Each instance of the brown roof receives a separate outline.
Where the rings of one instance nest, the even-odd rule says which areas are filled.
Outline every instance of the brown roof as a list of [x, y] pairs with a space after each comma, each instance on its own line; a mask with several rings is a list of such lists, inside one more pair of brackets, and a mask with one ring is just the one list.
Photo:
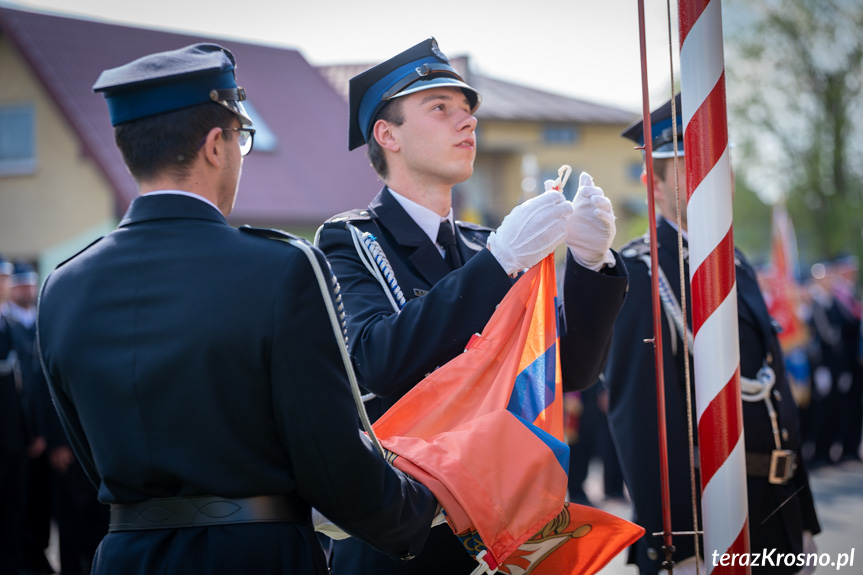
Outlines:
[[[482, 94], [482, 103], [477, 112], [477, 118], [511, 121], [559, 122], [563, 123], [627, 125], [635, 119], [636, 113], [609, 106], [544, 91], [497, 79], [470, 71], [468, 58], [464, 56], [451, 59], [451, 63], [468, 82]], [[369, 64], [319, 65], [320, 72], [346, 100], [348, 95], [348, 79], [370, 68]]]
[[381, 185], [362, 151], [347, 152], [348, 112], [346, 102], [296, 50], [138, 28], [10, 9], [0, 7], [0, 30], [15, 45], [80, 138], [85, 154], [92, 157], [116, 192], [118, 216], [138, 193], [115, 145], [104, 98], [91, 92], [91, 87], [102, 70], [123, 64], [148, 53], [173, 49], [197, 42], [215, 42], [231, 50], [238, 60], [237, 81], [246, 88], [253, 107], [279, 140], [275, 152], [253, 151], [245, 161], [239, 196], [231, 220], [237, 224], [253, 221], [284, 225], [316, 225], [337, 212], [366, 206]]

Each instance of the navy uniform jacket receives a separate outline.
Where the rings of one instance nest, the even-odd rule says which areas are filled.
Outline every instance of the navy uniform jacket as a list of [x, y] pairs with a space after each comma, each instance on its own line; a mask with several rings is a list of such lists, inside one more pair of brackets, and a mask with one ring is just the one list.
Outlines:
[[[480, 333], [513, 282], [485, 246], [491, 230], [457, 221], [455, 236], [464, 266], [451, 273], [435, 245], [385, 188], [372, 202], [367, 210], [357, 210], [331, 218], [319, 231], [318, 244], [328, 258], [340, 283], [347, 317], [348, 343], [361, 385], [378, 396], [365, 404], [371, 420], [375, 420], [424, 377], [463, 351], [472, 333]], [[582, 268], [568, 255], [563, 293], [565, 301], [570, 302], [560, 313], [562, 371], [567, 388], [584, 388], [596, 381], [609, 347], [614, 322], [626, 289], [625, 271], [620, 263], [606, 275]], [[333, 568], [335, 575], [347, 573], [470, 573], [476, 565], [446, 525], [433, 529], [423, 553], [416, 560], [402, 566], [386, 560], [362, 544], [349, 540], [336, 542]], [[361, 262], [346, 223], [373, 234], [387, 256], [407, 303], [397, 314], [379, 284]]]
[[[646, 528], [646, 535], [630, 548], [629, 563], [637, 563], [642, 573], [657, 573], [664, 558], [661, 538], [650, 535], [663, 530], [662, 522], [654, 350], [652, 345], [642, 342], [653, 335], [650, 278], [647, 266], [639, 257], [650, 254], [646, 238], [639, 238], [629, 243], [621, 252], [630, 277], [630, 289], [616, 325], [612, 347], [605, 371], [605, 382], [609, 390], [609, 421], [625, 478], [635, 509], [634, 522]], [[801, 442], [797, 411], [785, 373], [782, 353], [752, 268], [738, 251], [736, 271], [741, 376], [753, 379], [769, 354], [777, 378], [771, 400], [778, 414], [779, 427], [788, 435], [782, 439], [782, 448], [796, 451], [798, 467], [794, 476], [787, 485], [771, 485], [766, 478], [749, 475], [747, 479], [751, 552], [776, 549], [778, 553], [802, 552], [801, 534], [803, 530], [820, 531], [800, 452]], [[662, 316], [663, 366], [665, 378], [670, 493], [673, 531], [691, 531], [692, 523], [689, 454], [687, 435], [683, 345], [679, 333], [673, 342], [664, 310]], [[746, 453], [770, 454], [775, 447], [772, 428], [765, 403], [743, 401], [743, 414]], [[658, 259], [678, 302], [680, 286], [676, 230], [664, 219], [660, 219], [657, 229]], [[692, 536], [674, 536], [675, 562], [694, 555]], [[687, 281], [687, 310], [691, 319], [691, 300]], [[768, 567], [770, 573], [784, 573], [785, 567]], [[789, 496], [791, 500], [767, 519]], [[694, 424], [695, 440], [697, 444], [697, 424]], [[695, 418], [697, 413], [693, 401], [692, 412]]]
[[[44, 283], [38, 321], [43, 364], [73, 449], [98, 487], [100, 501], [130, 503], [153, 498], [212, 494], [231, 498], [294, 493], [349, 532], [380, 545], [393, 557], [418, 553], [426, 537], [437, 503], [427, 490], [389, 467], [361, 438], [354, 421], [355, 410], [336, 339], [310, 261], [299, 248], [231, 228], [221, 214], [200, 200], [178, 195], [146, 195], [135, 199], [117, 229], [56, 269]], [[326, 573], [325, 560], [309, 523], [265, 523], [110, 533], [103, 539], [93, 573]], [[328, 280], [332, 278], [322, 255], [314, 253]]]

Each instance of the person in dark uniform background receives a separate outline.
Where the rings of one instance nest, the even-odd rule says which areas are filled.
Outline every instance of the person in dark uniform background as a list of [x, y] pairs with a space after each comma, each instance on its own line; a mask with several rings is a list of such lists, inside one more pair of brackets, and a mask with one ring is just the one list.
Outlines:
[[860, 326], [860, 304], [857, 300], [854, 282], [857, 274], [856, 263], [847, 259], [828, 263], [818, 263], [812, 266], [812, 280], [809, 287], [812, 335], [813, 388], [809, 432], [806, 438], [811, 457], [810, 469], [845, 461], [859, 461], [861, 432], [863, 425], [863, 377], [857, 355]]
[[24, 529], [26, 503], [29, 435], [25, 421], [25, 412], [22, 402], [22, 386], [17, 356], [4, 309], [13, 265], [0, 254], [0, 575], [18, 575], [23, 566], [22, 550], [25, 544]]
[[13, 270], [10, 278], [8, 296], [3, 312], [6, 317], [7, 327], [17, 359], [17, 370], [21, 388], [21, 395], [29, 444], [25, 519], [23, 524], [24, 540], [22, 547], [23, 572], [37, 574], [54, 572], [46, 556], [50, 541], [51, 521], [55, 511], [52, 490], [52, 474], [44, 431], [44, 416], [53, 410], [36, 350], [36, 306], [38, 277], [30, 262], [18, 260], [13, 263]]
[[[367, 207], [332, 217], [319, 229], [316, 242], [329, 259], [341, 285], [347, 315], [349, 349], [361, 384], [370, 394], [365, 406], [373, 422], [430, 372], [461, 353], [472, 334], [480, 332], [520, 271], [536, 264], [565, 240], [568, 246], [561, 312], [561, 357], [565, 386], [582, 389], [597, 380], [609, 344], [612, 327], [626, 288], [625, 272], [610, 248], [615, 229], [611, 204], [586, 173], [581, 175], [581, 187], [572, 204], [558, 191], [546, 192], [515, 207], [496, 230], [455, 220], [452, 210], [452, 187], [471, 177], [476, 150], [476, 112], [481, 96], [455, 72], [432, 37], [350, 80], [349, 148], [353, 150], [367, 143], [370, 162], [386, 185]], [[433, 528], [423, 553], [411, 564], [397, 565], [358, 540], [335, 541], [331, 560], [334, 574], [442, 573], [469, 574], [477, 565], [447, 525]]]
[[625, 501], [623, 477], [611, 436], [607, 418], [608, 400], [608, 393], [604, 383], [600, 381], [584, 390], [578, 392], [581, 409], [577, 429], [577, 439], [570, 444], [570, 463], [568, 477], [568, 490], [569, 500], [578, 504], [596, 506], [599, 502], [590, 500], [584, 489], [592, 460], [598, 459], [602, 467], [603, 500]]
[[117, 229], [56, 268], [43, 284], [38, 319], [40, 353], [49, 385], [74, 453], [98, 489], [100, 501], [111, 504], [111, 527], [97, 550], [93, 574], [327, 573], [325, 559], [314, 533], [310, 509], [312, 505], [347, 532], [378, 547], [397, 560], [408, 560], [420, 551], [438, 508], [427, 488], [390, 467], [357, 431], [343, 356], [343, 327], [337, 324], [338, 288], [323, 256], [310, 245], [283, 233], [229, 227], [225, 218], [234, 206], [244, 155], [252, 149], [254, 131], [242, 104], [246, 93], [236, 83], [234, 55], [214, 44], [200, 44], [147, 56], [102, 73], [93, 88], [106, 96], [118, 146], [140, 190]]
[[28, 521], [30, 533], [38, 545], [31, 545], [31, 570], [38, 572], [50, 571], [44, 551], [49, 546], [50, 519], [56, 520], [61, 573], [65, 575], [74, 575], [90, 572], [94, 555], [99, 542], [108, 531], [108, 507], [98, 501], [96, 491], [73, 454], [54, 407], [42, 369], [36, 347], [36, 325], [38, 274], [28, 262], [16, 262], [10, 289], [9, 326], [17, 353], [34, 437], [39, 450], [38, 458], [31, 461], [31, 472], [28, 478]]
[[[812, 535], [820, 532], [806, 470], [801, 457], [797, 410], [785, 374], [781, 349], [750, 263], [736, 250], [736, 268], [742, 389], [759, 388], [758, 377], [775, 380], [764, 401], [743, 401], [743, 420], [746, 454], [750, 547], [753, 552], [774, 549], [779, 553], [797, 553], [813, 550]], [[636, 564], [643, 575], [659, 573], [664, 556], [661, 538], [650, 534], [663, 531], [661, 503], [654, 347], [643, 342], [653, 335], [648, 235], [630, 241], [621, 252], [630, 277], [630, 289], [616, 325], [612, 347], [604, 373], [609, 392], [609, 420], [627, 486], [634, 506], [634, 522], [645, 527], [646, 534], [630, 548], [628, 562]], [[682, 316], [670, 306], [664, 306], [662, 317], [663, 358], [668, 432], [668, 455], [672, 527], [675, 532], [693, 530], [683, 350]], [[680, 297], [672, 121], [677, 121], [679, 155], [683, 155], [680, 95], [676, 95], [676, 118], [672, 117], [670, 100], [651, 114], [654, 164], [654, 193], [658, 211], [657, 236], [660, 278], [673, 292], [679, 307]], [[692, 536], [675, 536], [674, 573], [695, 573], [694, 546]], [[684, 162], [680, 159], [678, 175], [684, 244], [686, 250], [686, 186]], [[788, 475], [771, 475], [769, 471], [773, 452], [791, 451], [786, 460]], [[621, 134], [643, 146], [643, 128], [639, 120]], [[770, 575], [797, 571], [798, 567], [766, 567]], [[687, 316], [691, 318], [691, 297], [687, 285]], [[770, 408], [778, 414], [776, 425], [771, 425]], [[677, 314], [681, 318], [680, 329], [670, 318]], [[700, 492], [696, 499], [700, 518]], [[712, 553], [700, 546], [703, 555]], [[765, 572], [755, 567], [752, 573]]]

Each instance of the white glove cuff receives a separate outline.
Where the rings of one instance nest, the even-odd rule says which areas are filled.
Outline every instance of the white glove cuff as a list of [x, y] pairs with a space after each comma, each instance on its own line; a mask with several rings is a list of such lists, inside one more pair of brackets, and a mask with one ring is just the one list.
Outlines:
[[606, 249], [604, 253], [600, 259], [588, 261], [580, 257], [576, 251], [572, 247], [568, 247], [570, 253], [575, 261], [580, 265], [593, 271], [600, 271], [604, 266], [611, 267], [615, 267], [616, 261], [612, 252], [610, 249]]

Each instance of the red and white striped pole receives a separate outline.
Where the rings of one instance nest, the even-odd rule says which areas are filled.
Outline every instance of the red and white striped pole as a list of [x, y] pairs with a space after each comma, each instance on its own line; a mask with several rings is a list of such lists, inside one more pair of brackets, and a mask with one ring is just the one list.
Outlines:
[[[679, 15], [682, 110], [688, 203], [687, 212], [694, 343], [693, 347], [701, 479], [705, 566], [708, 574], [750, 574], [748, 557], [744, 568], [740, 566], [742, 554], [749, 552], [748, 516], [744, 440], [740, 386], [737, 298], [732, 226], [732, 177], [728, 148], [723, 47], [720, 0], [678, 0]], [[725, 553], [738, 555], [732, 565], [731, 557], [721, 561]]]

